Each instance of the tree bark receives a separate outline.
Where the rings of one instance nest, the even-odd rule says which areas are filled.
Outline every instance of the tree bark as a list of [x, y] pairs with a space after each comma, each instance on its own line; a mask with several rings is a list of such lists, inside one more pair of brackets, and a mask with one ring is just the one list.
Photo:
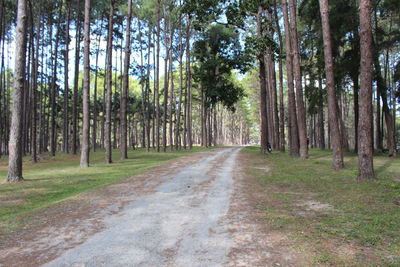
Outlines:
[[[173, 63], [169, 61], [170, 49], [169, 42], [173, 40], [168, 40], [167, 33], [167, 27], [166, 18], [164, 18], [164, 37], [166, 54], [165, 53], [164, 70], [164, 97], [163, 102], [164, 100], [163, 107], [163, 139], [162, 137], [163, 143], [163, 152], [166, 152], [167, 142], [167, 130], [168, 100], [169, 81], [169, 77], [168, 64], [172, 64]], [[164, 17], [167, 15], [165, 11], [164, 12]]]
[[[181, 145], [180, 138], [181, 116], [182, 110], [183, 88], [183, 60], [184, 52], [182, 38], [182, 27], [180, 26], [179, 31], [179, 101], [177, 106], [178, 108], [177, 113], [177, 117], [175, 129], [175, 149], [177, 150], [179, 149]], [[180, 18], [180, 24], [181, 26], [182, 19]], [[185, 141], [185, 147], [186, 145], [186, 140], [184, 137]]]
[[160, 70], [160, 37], [161, 31], [160, 27], [161, 15], [160, 11], [161, 7], [161, 0], [157, 0], [157, 35], [156, 40], [157, 38], [156, 44], [157, 48], [156, 49], [156, 79], [155, 94], [156, 124], [156, 152], [160, 152], [160, 107], [159, 92], [160, 84], [159, 86]]
[[[261, 151], [262, 153], [266, 153], [268, 150], [268, 132], [267, 109], [267, 96], [266, 73], [266, 69], [265, 62], [264, 53], [261, 52], [258, 56], [259, 65], [260, 91], [260, 115], [261, 141], [260, 139]], [[257, 19], [258, 37], [263, 39], [263, 29], [262, 25], [261, 18], [263, 11], [262, 5], [258, 7]]]
[[359, 16], [360, 20], [360, 46], [361, 56], [360, 67], [361, 65], [360, 74], [360, 85], [359, 108], [359, 119], [358, 132], [359, 136], [358, 151], [359, 168], [358, 181], [371, 180], [375, 178], [373, 166], [373, 146], [372, 142], [373, 138], [372, 123], [372, 116], [373, 112], [372, 103], [372, 82], [373, 60], [372, 40], [371, 13], [371, 0], [360, 0]]
[[[97, 99], [98, 83], [98, 65], [100, 49], [101, 40], [101, 36], [99, 33], [97, 43], [96, 55], [95, 62], [96, 60], [95, 73], [94, 89], [93, 102], [94, 100], [93, 107], [93, 121], [92, 140], [93, 152], [96, 152], [97, 146], [97, 138], [98, 112], [98, 103]], [[102, 25], [101, 24], [100, 29], [102, 29]]]
[[121, 105], [120, 110], [121, 108], [120, 129], [120, 156], [121, 160], [128, 159], [127, 150], [127, 103], [129, 84], [129, 72], [130, 52], [131, 48], [130, 39], [131, 26], [132, 14], [132, 0], [128, 0], [127, 26], [126, 27], [125, 49], [124, 70], [123, 83], [123, 87], [121, 97]]
[[64, 111], [63, 132], [63, 152], [69, 153], [69, 81], [68, 83], [69, 75], [69, 46], [70, 38], [69, 34], [70, 24], [70, 1], [68, 0], [66, 2], [67, 14], [66, 21], [65, 38], [65, 42], [64, 65], [64, 100], [63, 107]]
[[51, 121], [50, 144], [50, 154], [54, 157], [56, 153], [57, 143], [57, 129], [56, 120], [57, 112], [56, 108], [57, 86], [57, 67], [59, 47], [60, 31], [61, 22], [62, 6], [62, 2], [60, 2], [59, 12], [59, 16], [57, 26], [56, 38], [55, 42], [54, 51], [54, 57], [53, 70], [51, 88]]
[[322, 23], [325, 61], [326, 84], [328, 96], [328, 110], [331, 129], [329, 133], [331, 137], [331, 143], [333, 151], [333, 169], [338, 170], [344, 168], [342, 147], [337, 106], [337, 101], [335, 89], [334, 73], [333, 64], [332, 48], [330, 28], [329, 19], [329, 7], [328, 0], [319, 0], [320, 10]]
[[114, 1], [110, 0], [109, 20], [108, 31], [107, 54], [107, 81], [106, 104], [106, 110], [105, 133], [105, 161], [108, 165], [112, 163], [112, 153], [111, 130], [111, 125], [112, 91], [112, 55], [113, 33], [113, 25], [114, 5]]
[[80, 15], [80, 0], [78, 0], [77, 3], [77, 8], [76, 29], [77, 35], [76, 39], [75, 50], [75, 69], [74, 78], [73, 101], [73, 124], [72, 147], [72, 152], [74, 155], [77, 154], [78, 131], [78, 126], [79, 108], [78, 97], [79, 75], [80, 50], [81, 34]]
[[16, 36], [15, 41], [16, 42], [15, 49], [15, 63], [14, 84], [12, 112], [10, 133], [9, 150], [9, 159], [7, 181], [10, 182], [17, 182], [23, 180], [22, 171], [22, 145], [21, 141], [22, 137], [22, 126], [23, 104], [23, 99], [25, 79], [26, 46], [27, 39], [26, 35], [27, 31], [26, 27], [27, 23], [27, 0], [18, 0], [18, 2]]
[[[32, 47], [36, 47], [32, 55], [32, 64], [33, 68], [32, 75], [32, 117], [31, 141], [31, 161], [36, 164], [37, 160], [37, 89], [38, 85], [37, 81], [38, 77], [39, 61], [39, 50], [40, 42], [41, 26], [37, 24], [36, 44]], [[32, 38], [34, 37], [33, 32], [33, 22], [32, 25]]]
[[282, 7], [284, 18], [284, 24], [286, 40], [286, 64], [287, 72], [288, 94], [288, 104], [289, 108], [288, 113], [289, 121], [288, 125], [289, 133], [289, 150], [292, 157], [299, 157], [299, 138], [297, 116], [296, 99], [294, 91], [293, 74], [293, 57], [291, 39], [291, 34], [289, 24], [289, 19], [287, 5], [287, 0], [282, 0]]
[[170, 88], [170, 95], [168, 103], [169, 103], [169, 140], [170, 150], [173, 151], [174, 147], [174, 140], [173, 122], [174, 118], [173, 117], [174, 113], [173, 108], [175, 105], [175, 96], [174, 94], [175, 92], [173, 76], [173, 39], [174, 31], [171, 19], [171, 14], [169, 17], [169, 32], [170, 36], [169, 51], [169, 66]]
[[191, 64], [190, 55], [190, 39], [191, 35], [190, 32], [191, 20], [189, 16], [186, 31], [186, 69], [187, 89], [187, 96], [188, 100], [187, 105], [187, 116], [186, 120], [187, 126], [187, 140], [189, 147], [189, 149], [192, 149], [193, 145], [192, 123], [192, 98], [193, 100], [192, 91], [192, 70], [190, 64]]
[[353, 95], [354, 114], [354, 139], [355, 143], [354, 150], [356, 154], [358, 151], [358, 131], [359, 111], [359, 86], [358, 73], [357, 73], [352, 77], [353, 83], [353, 91], [354, 97]]
[[319, 76], [318, 81], [320, 94], [321, 94], [319, 98], [318, 117], [319, 138], [318, 143], [318, 147], [321, 149], [325, 149], [325, 132], [324, 113], [324, 102], [322, 94], [322, 78], [320, 73]]
[[298, 123], [298, 130], [300, 151], [300, 158], [304, 159], [308, 158], [308, 149], [306, 119], [306, 114], [304, 102], [303, 97], [303, 93], [301, 71], [301, 62], [299, 50], [297, 31], [296, 1], [294, 0], [290, 0], [290, 13], [291, 17], [290, 21], [291, 31], [292, 50], [294, 54], [293, 57], [293, 64], [295, 80], [296, 92], [297, 109]]
[[83, 115], [82, 138], [80, 166], [80, 167], [85, 168], [89, 167], [90, 140], [90, 112], [89, 107], [90, 95], [90, 18], [91, 4], [91, 0], [85, 0], [85, 5], [84, 28], [84, 74], [83, 97]]
[[150, 87], [151, 69], [150, 71], [151, 61], [151, 56], [152, 38], [152, 34], [151, 25], [149, 26], [148, 35], [148, 45], [147, 60], [147, 64], [146, 85], [146, 89], [143, 103], [144, 103], [145, 107], [146, 135], [147, 142], [146, 145], [146, 149], [148, 153], [150, 150], [151, 143], [150, 132], [151, 128], [150, 103], [150, 91], [151, 91]]
[[[375, 73], [377, 84], [377, 88], [379, 88], [380, 94], [382, 101], [382, 106], [386, 127], [387, 132], [386, 136], [388, 153], [390, 157], [394, 156], [396, 155], [395, 138], [395, 132], [392, 113], [389, 107], [388, 102], [388, 97], [387, 93], [388, 89], [384, 80], [381, 73], [381, 69], [378, 56], [377, 54], [374, 61], [375, 69]], [[378, 98], [378, 102], [380, 101]]]

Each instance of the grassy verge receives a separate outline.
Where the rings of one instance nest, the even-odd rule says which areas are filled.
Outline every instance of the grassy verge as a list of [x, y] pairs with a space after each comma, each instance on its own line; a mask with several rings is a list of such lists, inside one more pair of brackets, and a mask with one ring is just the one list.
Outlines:
[[[400, 166], [399, 159], [377, 156], [374, 161], [376, 173], [379, 179], [375, 181], [362, 183], [356, 182], [357, 166], [357, 157], [353, 154], [346, 154], [345, 159], [345, 169], [338, 172], [333, 171], [331, 167], [331, 156], [330, 151], [310, 150], [310, 159], [304, 161], [290, 158], [287, 154], [276, 152], [269, 155], [261, 155], [258, 147], [249, 147], [243, 150], [243, 155], [250, 163], [246, 169], [246, 173], [257, 181], [268, 195], [265, 199], [260, 199], [257, 208], [263, 211], [263, 219], [271, 231], [276, 231], [290, 237], [293, 248], [308, 254], [310, 266], [320, 265], [327, 266], [400, 266]], [[260, 166], [270, 166], [270, 171], [265, 173]]]
[[[43, 159], [38, 164], [33, 164], [29, 162], [29, 158], [24, 158], [24, 182], [11, 184], [2, 182], [0, 185], [0, 228], [4, 231], [11, 231], [18, 226], [17, 216], [23, 216], [38, 209], [42, 208], [83, 192], [104, 185], [110, 184], [125, 178], [140, 174], [152, 168], [159, 166], [168, 161], [174, 159], [196, 152], [207, 150], [196, 146], [192, 151], [186, 150], [162, 153], [158, 153], [152, 152], [148, 153], [141, 149], [134, 151], [130, 151], [128, 155], [129, 159], [123, 161], [119, 160], [119, 151], [115, 150], [113, 154], [114, 163], [110, 165], [104, 163], [104, 152], [100, 151], [95, 153], [91, 153], [91, 159], [90, 168], [82, 169], [79, 166], [79, 155], [57, 154], [55, 158], [50, 157]], [[0, 179], [5, 179], [7, 172], [7, 158], [2, 158], [0, 162]]]

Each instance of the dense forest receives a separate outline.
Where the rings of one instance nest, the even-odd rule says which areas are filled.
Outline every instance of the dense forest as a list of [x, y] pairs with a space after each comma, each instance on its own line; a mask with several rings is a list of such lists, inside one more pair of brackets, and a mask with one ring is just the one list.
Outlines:
[[398, 104], [400, 97], [400, 6], [397, 0], [235, 0], [227, 1], [205, 0], [53, 0], [0, 0], [0, 156], [9, 156], [7, 181], [23, 181], [22, 156], [30, 156], [33, 163], [39, 161], [44, 154], [68, 153], [81, 154], [81, 168], [89, 167], [90, 151], [105, 150], [105, 162], [112, 164], [112, 149], [120, 149], [120, 159], [126, 159], [128, 149], [143, 148], [160, 152], [170, 150], [191, 149], [194, 145], [209, 146], [233, 144], [260, 144], [262, 154], [271, 150], [287, 151], [292, 156], [307, 161], [309, 148], [332, 149], [332, 164], [335, 171], [344, 167], [343, 153], [352, 150], [358, 153], [359, 165], [358, 180], [374, 180], [373, 155], [375, 151], [396, 157], [398, 138]]

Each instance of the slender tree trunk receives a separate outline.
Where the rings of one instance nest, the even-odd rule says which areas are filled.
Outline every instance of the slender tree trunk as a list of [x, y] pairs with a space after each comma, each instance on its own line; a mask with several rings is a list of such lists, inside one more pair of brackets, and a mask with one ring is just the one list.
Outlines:
[[82, 138], [80, 166], [80, 167], [85, 168], [89, 167], [90, 140], [90, 112], [89, 107], [90, 95], [90, 20], [91, 4], [91, 0], [85, 0], [85, 5], [84, 28], [84, 74], [83, 97], [83, 115]]
[[151, 128], [150, 103], [150, 90], [151, 92], [150, 86], [151, 70], [150, 72], [151, 60], [151, 54], [152, 40], [152, 36], [151, 25], [149, 25], [148, 35], [148, 39], [147, 64], [146, 85], [145, 97], [144, 98], [145, 110], [146, 130], [146, 140], [147, 138], [146, 149], [148, 153], [150, 150], [151, 143], [150, 132]]
[[126, 27], [125, 49], [124, 70], [123, 83], [123, 87], [121, 97], [121, 112], [120, 135], [120, 154], [121, 160], [128, 159], [127, 150], [127, 103], [129, 84], [129, 74], [130, 52], [131, 48], [130, 41], [131, 24], [132, 14], [132, 0], [128, 0], [127, 26]]
[[322, 78], [320, 73], [319, 75], [318, 82], [319, 86], [319, 90], [320, 94], [319, 99], [318, 116], [319, 134], [319, 145], [318, 145], [320, 149], [325, 149], [325, 133], [324, 114], [324, 102], [322, 94]]
[[[33, 67], [32, 78], [32, 114], [31, 147], [31, 159], [33, 163], [37, 163], [37, 90], [38, 84], [37, 84], [39, 64], [39, 50], [40, 42], [39, 44], [41, 33], [40, 31], [42, 26], [38, 25], [37, 28], [36, 41], [36, 45], [33, 47], [36, 47], [35, 51], [32, 55], [32, 63]], [[32, 34], [33, 32], [33, 22], [32, 24]], [[33, 33], [32, 36], [33, 38]]]
[[169, 23], [170, 33], [170, 40], [169, 49], [170, 53], [169, 58], [169, 62], [170, 82], [171, 86], [170, 87], [171, 94], [170, 92], [169, 104], [170, 108], [169, 109], [169, 140], [170, 150], [173, 151], [174, 145], [173, 141], [174, 142], [173, 138], [174, 134], [173, 127], [173, 108], [175, 105], [174, 101], [175, 102], [174, 98], [175, 98], [174, 92], [175, 88], [174, 89], [173, 70], [173, 39], [174, 31], [171, 19], [170, 19]]
[[57, 65], [58, 59], [60, 32], [62, 8], [62, 2], [60, 2], [59, 12], [59, 16], [57, 26], [56, 37], [54, 49], [54, 55], [53, 72], [52, 76], [51, 95], [51, 116], [50, 149], [50, 154], [54, 157], [56, 153], [57, 143], [57, 129], [56, 120], [57, 112], [56, 108], [57, 86], [56, 81], [57, 83], [57, 71], [58, 63]]
[[78, 0], [77, 3], [77, 7], [76, 30], [77, 34], [75, 48], [75, 69], [74, 78], [73, 101], [73, 124], [72, 147], [72, 152], [74, 155], [77, 154], [78, 131], [78, 126], [79, 108], [78, 97], [79, 75], [80, 50], [81, 34], [80, 15], [80, 0]]
[[[155, 136], [156, 128], [155, 130], [156, 124], [156, 99], [155, 94], [157, 81], [157, 77], [156, 72], [157, 74], [157, 69], [155, 68], [154, 70], [153, 87], [154, 88], [152, 96], [153, 97], [152, 102], [153, 106], [152, 113], [152, 134], [151, 132], [152, 138], [152, 146], [154, 150], [156, 146], [155, 138]], [[156, 65], [156, 45], [153, 45], [153, 63], [155, 67]], [[156, 36], [154, 33], [153, 38], [155, 40], [156, 40]]]
[[371, 0], [360, 0], [359, 16], [360, 20], [360, 43], [361, 59], [360, 82], [359, 111], [359, 128], [358, 132], [359, 136], [358, 150], [359, 168], [358, 180], [371, 180], [375, 178], [373, 166], [372, 123], [372, 115], [373, 111], [372, 104], [372, 79], [373, 61], [372, 38], [371, 13]]
[[[97, 97], [98, 85], [98, 65], [100, 49], [101, 39], [101, 35], [99, 34], [97, 42], [96, 57], [95, 62], [96, 60], [95, 73], [94, 89], [93, 102], [93, 123], [92, 128], [93, 126], [92, 133], [92, 140], [93, 152], [96, 152], [97, 146], [97, 129], [98, 121], [97, 123], [98, 113], [98, 101]], [[100, 27], [102, 30], [102, 25]]]
[[275, 147], [273, 148], [278, 150], [280, 147], [280, 137], [279, 133], [280, 131], [279, 126], [278, 105], [278, 100], [277, 93], [276, 88], [277, 90], [276, 81], [276, 77], [274, 56], [271, 52], [270, 59], [271, 57], [271, 59], [269, 67], [271, 76], [271, 100], [273, 115], [274, 128], [273, 137], [275, 141], [274, 142]]
[[187, 56], [186, 62], [187, 68], [186, 72], [187, 86], [187, 96], [188, 100], [187, 107], [187, 139], [189, 147], [189, 149], [192, 149], [193, 144], [192, 125], [192, 75], [191, 71], [190, 44], [191, 33], [190, 30], [191, 25], [191, 21], [190, 17], [188, 17], [186, 37], [187, 38], [186, 45], [186, 58]]
[[70, 24], [70, 4], [69, 0], [66, 1], [67, 15], [66, 22], [65, 37], [65, 41], [64, 64], [64, 101], [63, 106], [64, 104], [63, 110], [64, 108], [63, 135], [63, 152], [68, 153], [69, 153], [69, 81], [68, 83], [69, 75], [69, 46], [70, 38], [69, 34]]
[[[268, 133], [267, 110], [267, 97], [266, 74], [266, 69], [265, 62], [264, 53], [260, 53], [258, 56], [259, 65], [260, 85], [260, 116], [261, 126], [260, 124], [261, 132], [261, 138], [260, 142], [261, 146], [261, 152], [266, 153], [268, 149]], [[257, 15], [257, 19], [258, 35], [261, 39], [263, 36], [262, 18], [261, 17], [263, 12], [263, 8], [259, 6]]]
[[165, 25], [164, 34], [164, 39], [166, 43], [165, 47], [166, 51], [166, 55], [164, 65], [165, 68], [164, 73], [164, 93], [163, 114], [163, 152], [166, 152], [167, 142], [167, 124], [168, 104], [168, 97], [169, 81], [168, 64], [171, 64], [168, 59], [169, 59], [170, 48], [167, 41], [167, 34], [166, 32], [167, 30]]
[[283, 152], [285, 151], [285, 124], [284, 103], [283, 82], [283, 66], [282, 62], [283, 48], [283, 43], [280, 25], [279, 22], [277, 6], [276, 0], [274, 0], [274, 4], [275, 24], [277, 28], [277, 32], [279, 40], [279, 67], [278, 65], [279, 71], [279, 110], [280, 116], [279, 120], [280, 136], [279, 141], [280, 139], [280, 151]]
[[331, 143], [333, 151], [333, 169], [336, 170], [342, 169], [344, 167], [343, 158], [343, 154], [340, 134], [338, 113], [337, 106], [337, 101], [335, 89], [334, 72], [333, 65], [332, 46], [330, 33], [329, 14], [329, 7], [328, 0], [319, 0], [321, 17], [322, 22], [323, 36], [324, 47], [325, 63], [325, 69], [327, 82], [328, 102], [328, 110], [331, 129], [329, 133], [331, 137]]
[[107, 54], [107, 81], [106, 104], [106, 110], [105, 133], [105, 159], [106, 163], [111, 164], [112, 162], [112, 153], [111, 130], [111, 125], [112, 91], [112, 55], [113, 33], [113, 24], [114, 8], [114, 4], [113, 0], [110, 0], [109, 20], [108, 31]]
[[355, 73], [353, 77], [352, 76], [353, 84], [353, 90], [354, 94], [353, 98], [354, 112], [354, 136], [355, 146], [354, 149], [356, 154], [358, 151], [358, 132], [359, 112], [359, 86], [358, 73]]
[[0, 69], [0, 159], [3, 154], [3, 145], [4, 135], [5, 121], [3, 118], [3, 114], [4, 114], [3, 110], [2, 101], [4, 97], [5, 93], [4, 70], [5, 70], [4, 59], [5, 61], [4, 52], [4, 40], [4, 36], [3, 31], [5, 23], [4, 22], [4, 12], [3, 14], [4, 6], [4, 0], [0, 0], [0, 44], [1, 56], [0, 58], [1, 62]]
[[375, 147], [376, 149], [382, 151], [383, 147], [383, 141], [382, 143], [383, 137], [383, 133], [381, 127], [381, 105], [380, 101], [381, 93], [381, 89], [378, 85], [376, 88], [376, 105], [375, 128], [374, 126], [375, 132], [375, 143], [374, 141]]
[[161, 0], [157, 0], [157, 28], [156, 47], [157, 45], [156, 52], [156, 79], [155, 94], [156, 124], [156, 152], [160, 152], [160, 107], [159, 92], [160, 84], [159, 86], [160, 70], [160, 36], [161, 32], [160, 28], [161, 14], [160, 8], [161, 10]]
[[298, 124], [298, 128], [300, 151], [300, 158], [304, 159], [308, 158], [308, 149], [306, 119], [306, 114], [304, 102], [303, 97], [302, 80], [301, 73], [301, 65], [297, 33], [297, 23], [296, 8], [296, 4], [295, 0], [290, 0], [290, 14], [291, 18], [290, 22], [291, 30], [292, 51], [294, 52], [293, 59], [293, 66], [295, 79], [297, 108]]
[[[105, 130], [106, 112], [106, 95], [108, 83], [107, 82], [107, 70], [105, 70], [105, 74], [103, 82], [103, 101], [102, 110], [101, 129], [101, 144], [102, 148], [105, 148]], [[108, 51], [106, 51], [105, 67], [106, 65], [107, 67], [108, 57]]]
[[[177, 118], [175, 128], [175, 147], [177, 151], [179, 149], [181, 145], [180, 138], [181, 116], [182, 109], [183, 89], [183, 60], [184, 52], [182, 38], [182, 27], [180, 26], [179, 33], [179, 101], [177, 107], [178, 107], [177, 114]], [[180, 18], [180, 24], [181, 26], [182, 19]]]
[[[379, 88], [380, 94], [382, 101], [383, 114], [384, 116], [386, 127], [387, 132], [386, 136], [388, 152], [390, 157], [396, 155], [395, 138], [395, 132], [392, 113], [390, 110], [388, 103], [388, 97], [387, 93], [388, 89], [384, 80], [381, 73], [381, 69], [378, 56], [376, 54], [374, 63], [375, 67], [375, 74], [377, 82], [377, 88]], [[380, 102], [379, 98], [377, 102]]]
[[286, 39], [286, 64], [287, 72], [288, 94], [288, 104], [289, 108], [288, 112], [289, 122], [288, 121], [289, 147], [290, 155], [293, 157], [299, 157], [299, 136], [297, 122], [296, 99], [294, 91], [293, 74], [293, 58], [291, 41], [291, 34], [289, 24], [289, 19], [288, 15], [287, 2], [286, 0], [282, 0], [282, 7], [284, 18], [284, 24]]
[[9, 182], [17, 182], [23, 180], [22, 171], [22, 144], [21, 142], [22, 132], [23, 99], [25, 79], [25, 71], [27, 32], [27, 0], [18, 0], [17, 22], [15, 43], [16, 41], [15, 50], [15, 61], [14, 86], [13, 99], [11, 123], [9, 147], [9, 160], [7, 180]]

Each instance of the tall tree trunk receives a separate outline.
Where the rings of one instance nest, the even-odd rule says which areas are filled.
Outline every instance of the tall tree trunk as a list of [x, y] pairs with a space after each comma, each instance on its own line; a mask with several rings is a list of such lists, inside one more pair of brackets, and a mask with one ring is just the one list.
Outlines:
[[[37, 81], [38, 77], [39, 62], [39, 58], [40, 34], [41, 27], [39, 24], [37, 27], [36, 40], [36, 44], [32, 47], [36, 47], [34, 53], [32, 53], [32, 64], [33, 68], [32, 75], [32, 116], [31, 145], [31, 159], [33, 163], [37, 163], [37, 89], [38, 85]], [[33, 37], [33, 23], [32, 21], [32, 39]], [[32, 17], [33, 20], [33, 16]]]
[[322, 78], [320, 73], [318, 79], [318, 80], [320, 96], [319, 97], [318, 116], [318, 122], [319, 134], [318, 147], [321, 149], [325, 149], [325, 133], [324, 114], [324, 102], [322, 94]]
[[[183, 60], [184, 52], [182, 38], [182, 27], [180, 26], [179, 31], [179, 99], [177, 107], [178, 108], [177, 113], [177, 118], [175, 128], [175, 147], [177, 151], [179, 149], [181, 145], [180, 138], [181, 116], [182, 109], [183, 89]], [[181, 25], [182, 20], [180, 16], [179, 22], [180, 20], [180, 25]]]
[[4, 135], [5, 121], [7, 121], [3, 119], [3, 114], [4, 114], [3, 110], [2, 101], [4, 97], [5, 93], [5, 89], [4, 74], [5, 68], [4, 59], [5, 61], [4, 52], [4, 40], [4, 36], [3, 32], [4, 24], [4, 17], [5, 17], [3, 12], [4, 10], [4, 0], [0, 0], [0, 46], [1, 54], [0, 61], [1, 59], [0, 70], [0, 159], [3, 154], [3, 145]]
[[145, 104], [145, 110], [146, 130], [146, 140], [147, 138], [146, 149], [148, 153], [150, 150], [151, 143], [150, 132], [151, 128], [150, 103], [150, 91], [151, 91], [150, 87], [151, 69], [150, 71], [151, 61], [151, 57], [152, 37], [152, 30], [151, 25], [149, 25], [148, 36], [148, 47], [147, 56], [148, 54], [147, 63], [146, 86], [146, 88], [145, 95], [143, 103]]
[[[100, 50], [101, 39], [101, 35], [99, 34], [98, 36], [96, 52], [95, 65], [96, 63], [95, 70], [95, 74], [93, 102], [93, 123], [92, 128], [93, 126], [92, 133], [92, 140], [93, 152], [96, 152], [97, 146], [97, 130], [98, 120], [97, 122], [98, 114], [98, 101], [97, 97], [98, 85], [98, 65]], [[102, 25], [100, 27], [102, 30]]]
[[372, 40], [371, 13], [371, 0], [360, 0], [359, 16], [360, 20], [360, 46], [361, 56], [360, 85], [359, 108], [359, 128], [358, 132], [359, 136], [358, 150], [359, 168], [358, 180], [371, 180], [375, 178], [373, 166], [372, 121], [373, 108], [372, 107], [372, 81], [373, 59]]
[[140, 74], [140, 83], [142, 98], [142, 103], [141, 107], [142, 113], [142, 118], [141, 118], [143, 126], [142, 133], [142, 144], [144, 148], [145, 146], [146, 139], [145, 130], [147, 121], [146, 118], [146, 90], [147, 92], [146, 84], [144, 80], [145, 73], [144, 72], [144, 55], [143, 51], [144, 51], [143, 47], [142, 36], [142, 31], [141, 22], [139, 19], [138, 24], [138, 30], [139, 32], [138, 37], [140, 45], [140, 67], [141, 65]]
[[296, 103], [296, 99], [294, 91], [293, 74], [293, 56], [291, 40], [291, 34], [289, 24], [289, 19], [287, 5], [287, 0], [282, 0], [282, 9], [284, 17], [284, 24], [286, 40], [286, 64], [287, 72], [288, 94], [288, 104], [289, 108], [288, 112], [289, 122], [288, 121], [289, 147], [290, 155], [293, 157], [299, 157], [299, 137], [298, 128]]
[[160, 152], [160, 109], [159, 90], [160, 86], [159, 82], [160, 76], [160, 64], [159, 59], [160, 61], [160, 37], [161, 31], [160, 27], [161, 15], [161, 0], [157, 0], [157, 34], [156, 47], [157, 45], [156, 52], [156, 79], [155, 94], [156, 124], [156, 152]]
[[376, 149], [382, 151], [383, 147], [383, 141], [382, 143], [383, 136], [383, 132], [381, 128], [381, 105], [380, 101], [381, 93], [381, 89], [378, 85], [376, 88], [376, 105], [375, 124], [375, 128], [374, 126], [375, 132], [375, 140], [374, 144]]
[[7, 180], [9, 182], [17, 182], [23, 180], [22, 171], [22, 145], [21, 141], [22, 137], [22, 126], [23, 104], [23, 99], [25, 79], [26, 46], [27, 39], [26, 35], [27, 31], [26, 27], [27, 23], [27, 0], [18, 0], [17, 22], [15, 43], [16, 41], [15, 50], [15, 62], [14, 85], [13, 99], [11, 123], [9, 147], [9, 160]]
[[[107, 72], [105, 69], [105, 74], [103, 82], [103, 99], [101, 125], [101, 147], [104, 148], [105, 148], [105, 130], [106, 112], [106, 95], [108, 83], [107, 82]], [[105, 66], [107, 66], [108, 58], [108, 51], [106, 51]]]
[[57, 112], [56, 108], [57, 86], [57, 74], [59, 45], [60, 33], [61, 20], [62, 8], [62, 2], [60, 2], [59, 10], [59, 15], [57, 25], [56, 37], [54, 49], [54, 58], [53, 69], [51, 89], [51, 116], [50, 149], [50, 154], [54, 157], [56, 153], [57, 143], [57, 127], [56, 120]]
[[90, 112], [89, 107], [90, 95], [90, 18], [91, 4], [91, 0], [85, 0], [85, 5], [84, 28], [84, 74], [83, 97], [83, 115], [82, 138], [80, 166], [80, 167], [85, 168], [89, 167], [90, 140]]
[[271, 58], [269, 67], [271, 76], [271, 103], [273, 114], [274, 130], [273, 134], [274, 142], [274, 149], [279, 149], [280, 147], [279, 142], [280, 144], [279, 126], [278, 105], [278, 99], [276, 89], [277, 89], [276, 82], [276, 78], [275, 63], [274, 56], [272, 53], [268, 56]]
[[130, 52], [131, 48], [130, 41], [131, 24], [132, 14], [132, 0], [128, 0], [127, 26], [126, 27], [125, 50], [124, 68], [123, 85], [121, 97], [121, 105], [120, 110], [121, 108], [120, 137], [120, 156], [121, 160], [128, 159], [127, 150], [127, 103], [129, 84], [129, 74]]
[[193, 144], [192, 123], [192, 83], [191, 62], [190, 51], [191, 25], [191, 20], [189, 16], [188, 19], [186, 33], [186, 39], [187, 37], [186, 46], [186, 58], [187, 56], [186, 62], [187, 68], [186, 72], [187, 86], [187, 99], [188, 97], [187, 106], [187, 140], [189, 147], [189, 149], [192, 149]]
[[78, 0], [77, 3], [77, 8], [76, 29], [77, 35], [76, 39], [75, 50], [75, 69], [74, 78], [73, 101], [73, 125], [72, 146], [72, 152], [74, 155], [77, 154], [78, 131], [79, 106], [78, 99], [79, 74], [80, 51], [81, 34], [80, 13], [80, 0]]
[[332, 46], [330, 33], [329, 14], [329, 7], [328, 0], [319, 0], [321, 17], [322, 23], [324, 48], [325, 62], [325, 70], [327, 82], [326, 84], [328, 95], [328, 110], [331, 129], [329, 133], [331, 137], [331, 143], [333, 151], [333, 169], [336, 170], [342, 169], [344, 166], [343, 159], [343, 155], [339, 125], [339, 122], [337, 106], [337, 101], [335, 89], [334, 72], [333, 65]]
[[[157, 77], [156, 72], [157, 74], [157, 69], [155, 68], [154, 70], [153, 85], [154, 90], [153, 91], [152, 97], [153, 97], [152, 102], [153, 106], [152, 113], [152, 134], [151, 132], [152, 138], [152, 146], [154, 150], [156, 146], [155, 140], [155, 136], [156, 118], [156, 93], [155, 95], [157, 81]], [[156, 45], [153, 45], [153, 63], [156, 68], [156, 62], [157, 62], [156, 57]], [[156, 34], [154, 34], [153, 37], [154, 40], [156, 40]]]
[[[167, 43], [167, 27], [168, 26], [164, 25], [164, 36], [166, 53], [165, 57], [164, 68], [165, 66], [164, 75], [164, 90], [163, 117], [163, 152], [166, 152], [167, 142], [167, 124], [168, 104], [168, 97], [169, 83], [169, 79], [168, 64], [172, 64], [169, 60], [170, 47], [169, 46], [169, 40]], [[166, 24], [165, 21], [164, 24]]]
[[169, 58], [169, 68], [171, 85], [170, 88], [171, 94], [170, 92], [169, 104], [170, 108], [169, 109], [169, 140], [170, 150], [173, 151], [174, 147], [174, 142], [173, 138], [174, 134], [173, 127], [173, 108], [175, 105], [174, 101], [175, 102], [174, 98], [175, 98], [174, 92], [175, 88], [174, 89], [173, 70], [173, 39], [174, 31], [171, 19], [171, 17], [170, 16], [169, 26], [170, 40], [169, 49], [170, 53]]
[[[265, 154], [268, 150], [268, 133], [267, 110], [267, 93], [266, 74], [266, 70], [264, 53], [261, 52], [258, 56], [259, 65], [260, 85], [260, 116], [261, 126], [260, 124], [261, 132], [261, 138], [260, 142], [261, 146], [261, 152]], [[263, 10], [262, 6], [259, 6], [257, 15], [257, 19], [258, 37], [263, 38], [262, 16]]]
[[69, 77], [69, 46], [70, 38], [69, 34], [70, 22], [70, 4], [69, 0], [66, 1], [67, 15], [66, 22], [65, 37], [65, 41], [64, 64], [64, 100], [63, 107], [64, 111], [63, 132], [63, 152], [68, 153], [69, 153], [69, 97], [69, 85], [68, 81]]
[[112, 91], [112, 55], [113, 33], [113, 27], [114, 5], [114, 1], [110, 0], [109, 20], [108, 31], [107, 54], [107, 81], [106, 104], [106, 110], [105, 133], [105, 159], [106, 163], [111, 164], [112, 162], [112, 153], [111, 130], [111, 125]]
[[298, 128], [300, 151], [300, 158], [304, 159], [308, 158], [308, 146], [307, 137], [306, 116], [305, 105], [304, 105], [302, 84], [301, 69], [301, 62], [299, 50], [297, 31], [296, 1], [294, 0], [290, 0], [290, 14], [291, 18], [290, 20], [291, 32], [292, 50], [294, 54], [293, 57], [293, 66], [295, 79], [297, 108], [298, 124]]
[[354, 112], [354, 139], [355, 143], [354, 148], [355, 153], [359, 152], [358, 151], [358, 132], [359, 112], [359, 86], [358, 73], [355, 73], [352, 78], [353, 82], [353, 90], [354, 94], [353, 98]]
[[[388, 89], [386, 85], [386, 82], [382, 76], [380, 64], [378, 55], [376, 55], [374, 60], [375, 70], [375, 75], [377, 83], [377, 88], [379, 88], [380, 94], [382, 101], [382, 105], [386, 127], [387, 132], [386, 136], [388, 153], [390, 157], [396, 155], [395, 138], [395, 132], [392, 113], [389, 107], [388, 102]], [[380, 100], [378, 98], [378, 103]]]

